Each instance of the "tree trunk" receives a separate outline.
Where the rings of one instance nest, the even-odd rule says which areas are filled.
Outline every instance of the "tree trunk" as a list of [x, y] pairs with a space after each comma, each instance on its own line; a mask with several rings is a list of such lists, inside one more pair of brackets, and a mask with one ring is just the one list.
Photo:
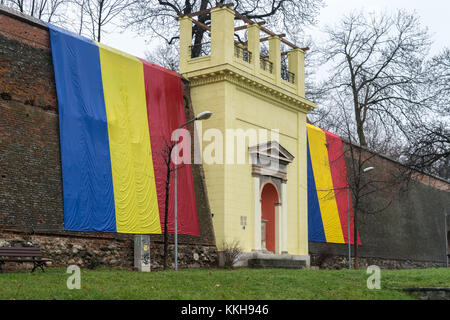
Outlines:
[[34, 0], [32, 2], [30, 15], [34, 17], [35, 2]]
[[358, 269], [359, 268], [358, 257], [358, 251], [357, 224], [357, 219], [358, 203], [357, 199], [355, 199], [354, 214], [353, 220], [354, 226], [354, 233], [353, 237], [354, 245], [354, 269]]
[[367, 143], [364, 132], [363, 127], [363, 121], [361, 117], [361, 110], [357, 105], [356, 107], [357, 102], [355, 102], [355, 117], [357, 128], [357, 132], [359, 140], [360, 146], [365, 147], [367, 147]]
[[[200, 56], [202, 51], [202, 44], [204, 33], [207, 32], [203, 29], [197, 26], [195, 26], [193, 32], [194, 45], [191, 52], [191, 56], [192, 58]], [[208, 15], [202, 15], [198, 17], [198, 21], [204, 24], [209, 18], [210, 20], [210, 14], [206, 14]], [[202, 0], [199, 10], [202, 11], [207, 9], [208, 5], [208, 0]]]
[[167, 167], [166, 183], [165, 190], [165, 203], [164, 224], [164, 261], [163, 266], [164, 270], [167, 270], [168, 250], [168, 221], [169, 201], [170, 179], [170, 151], [169, 153], [169, 161]]
[[102, 17], [104, 1], [102, 0], [101, 0], [99, 4], [100, 5], [99, 9], [98, 24], [97, 37], [97, 41], [100, 42], [101, 40], [101, 33], [102, 21]]

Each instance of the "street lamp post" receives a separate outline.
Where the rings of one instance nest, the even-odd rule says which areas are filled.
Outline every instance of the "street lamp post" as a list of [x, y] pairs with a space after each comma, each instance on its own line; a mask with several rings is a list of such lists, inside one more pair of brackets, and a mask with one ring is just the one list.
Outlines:
[[446, 242], [445, 243], [446, 252], [445, 258], [446, 256], [446, 266], [448, 269], [449, 265], [449, 255], [450, 257], [449, 250], [449, 236], [447, 227], [448, 225], [448, 216], [449, 216], [447, 212], [445, 212], [445, 217], [444, 226], [445, 230], [444, 237]]
[[350, 226], [350, 219], [349, 200], [349, 193], [350, 195], [349, 189], [348, 178], [347, 181], [347, 211], [348, 233], [348, 266], [350, 270], [352, 268], [351, 255], [351, 243]]
[[[175, 187], [174, 194], [174, 229], [175, 227], [174, 234], [175, 258], [175, 271], [179, 270], [178, 269], [178, 241], [177, 218], [177, 157], [178, 153], [177, 146], [177, 145], [171, 150], [175, 150], [174, 161], [174, 189]], [[210, 118], [213, 112], [208, 111], [204, 111], [199, 114], [194, 118], [188, 121], [183, 124], [177, 129], [175, 133], [176, 143], [178, 143], [178, 130], [185, 126], [198, 120], [205, 120]]]
[[[347, 182], [347, 209], [348, 235], [348, 266], [350, 270], [352, 268], [351, 253], [351, 244], [350, 225], [350, 216], [349, 203], [349, 199], [350, 193], [348, 179]], [[357, 231], [355, 227], [354, 230], [354, 245], [357, 245]], [[363, 173], [370, 171], [376, 168], [372, 167], [368, 167], [364, 169], [363, 168]], [[354, 223], [355, 225], [355, 220]]]

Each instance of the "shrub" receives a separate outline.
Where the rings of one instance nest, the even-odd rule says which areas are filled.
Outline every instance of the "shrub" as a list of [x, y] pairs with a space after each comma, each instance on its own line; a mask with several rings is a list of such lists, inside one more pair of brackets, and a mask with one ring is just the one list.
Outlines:
[[224, 267], [227, 268], [233, 268], [234, 265], [237, 261], [242, 253], [242, 249], [238, 240], [235, 240], [231, 242], [223, 241], [222, 244], [222, 251], [224, 262]]

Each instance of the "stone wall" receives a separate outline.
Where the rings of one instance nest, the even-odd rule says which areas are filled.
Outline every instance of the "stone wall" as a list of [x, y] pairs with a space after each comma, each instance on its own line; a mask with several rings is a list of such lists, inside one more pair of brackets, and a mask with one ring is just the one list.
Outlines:
[[[99, 238], [87, 236], [81, 237], [70, 236], [62, 234], [58, 235], [53, 234], [47, 235], [33, 235], [22, 233], [2, 232], [0, 235], [0, 246], [5, 247], [40, 247], [44, 257], [52, 259], [52, 262], [48, 265], [59, 267], [65, 267], [69, 265], [74, 264], [84, 267], [93, 268], [101, 266], [111, 266], [125, 268], [133, 268], [133, 241], [131, 237], [115, 238]], [[18, 266], [7, 263], [5, 269], [9, 267], [20, 267], [20, 263]]]
[[[0, 6], [0, 183], [0, 242], [4, 245], [41, 245], [46, 256], [53, 259], [55, 266], [64, 266], [71, 263], [79, 264], [86, 267], [97, 265], [131, 268], [133, 264], [133, 236], [129, 235], [89, 232], [69, 232], [64, 230], [64, 223], [59, 135], [58, 108], [48, 29], [40, 21]], [[179, 235], [179, 268], [216, 265], [216, 250], [214, 233], [202, 165], [192, 165], [193, 172], [200, 237]], [[151, 235], [152, 267], [155, 271], [161, 268], [163, 240], [162, 235]], [[189, 84], [183, 81], [183, 91], [187, 117], [192, 116], [193, 112], [189, 92]], [[173, 237], [169, 236], [169, 242], [173, 244]]]
[[[367, 150], [363, 150], [364, 167], [376, 167], [363, 176], [362, 184], [377, 180], [373, 185], [373, 189], [364, 189], [367, 196], [360, 198], [360, 208], [357, 219], [358, 229], [362, 245], [358, 247], [358, 255], [363, 266], [369, 263], [391, 268], [426, 267], [443, 266], [446, 262], [446, 243], [447, 239], [445, 221], [445, 212], [450, 206], [450, 184], [443, 179], [410, 171], [399, 163], [381, 155], [375, 154]], [[327, 265], [333, 268], [348, 264], [341, 261], [348, 256], [348, 246], [343, 244], [309, 242], [309, 251], [312, 256], [334, 256]], [[351, 161], [346, 151], [346, 158], [349, 181], [351, 181]], [[349, 145], [344, 142], [344, 147], [348, 151]], [[352, 189], [352, 199], [355, 204], [354, 194]]]
[[448, 287], [444, 287], [430, 288], [424, 287], [426, 288], [408, 288], [402, 289], [405, 291], [412, 294], [417, 296], [422, 300], [450, 300], [450, 288]]
[[[424, 261], [380, 258], [374, 257], [359, 257], [358, 260], [359, 268], [364, 269], [371, 265], [375, 265], [383, 269], [400, 269], [423, 268], [436, 268], [445, 266], [445, 264], [441, 262]], [[348, 269], [348, 256], [344, 256], [329, 254], [310, 254], [311, 262], [311, 267], [317, 267], [323, 269]], [[352, 257], [352, 268], [355, 260]]]
[[[43, 256], [52, 260], [48, 265], [55, 267], [66, 267], [73, 264], [77, 265], [83, 268], [94, 269], [100, 267], [112, 267], [133, 270], [134, 245], [133, 236], [125, 235], [107, 235], [102, 237], [90, 236], [77, 236], [65, 234], [50, 234], [46, 235], [42, 234], [36, 234], [32, 235], [21, 232], [2, 232], [0, 235], [0, 247], [40, 247], [43, 253]], [[178, 248], [178, 262], [180, 268], [188, 268], [209, 267], [217, 265], [217, 251], [215, 246], [184, 244], [180, 244]], [[154, 271], [163, 269], [163, 247], [160, 242], [152, 241], [151, 235], [151, 269]], [[21, 264], [7, 263], [4, 270], [29, 269], [31, 265]], [[174, 257], [173, 254], [173, 243], [169, 247], [169, 268], [173, 266]]]

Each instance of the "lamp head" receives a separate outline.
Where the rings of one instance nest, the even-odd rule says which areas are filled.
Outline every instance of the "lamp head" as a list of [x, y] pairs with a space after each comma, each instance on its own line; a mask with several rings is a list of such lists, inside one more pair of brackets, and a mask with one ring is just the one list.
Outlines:
[[364, 173], [372, 170], [376, 168], [373, 167], [368, 167], [364, 169], [363, 170]]
[[195, 119], [198, 120], [204, 120], [208, 119], [212, 116], [212, 112], [208, 111], [206, 111], [199, 113], [196, 117]]

